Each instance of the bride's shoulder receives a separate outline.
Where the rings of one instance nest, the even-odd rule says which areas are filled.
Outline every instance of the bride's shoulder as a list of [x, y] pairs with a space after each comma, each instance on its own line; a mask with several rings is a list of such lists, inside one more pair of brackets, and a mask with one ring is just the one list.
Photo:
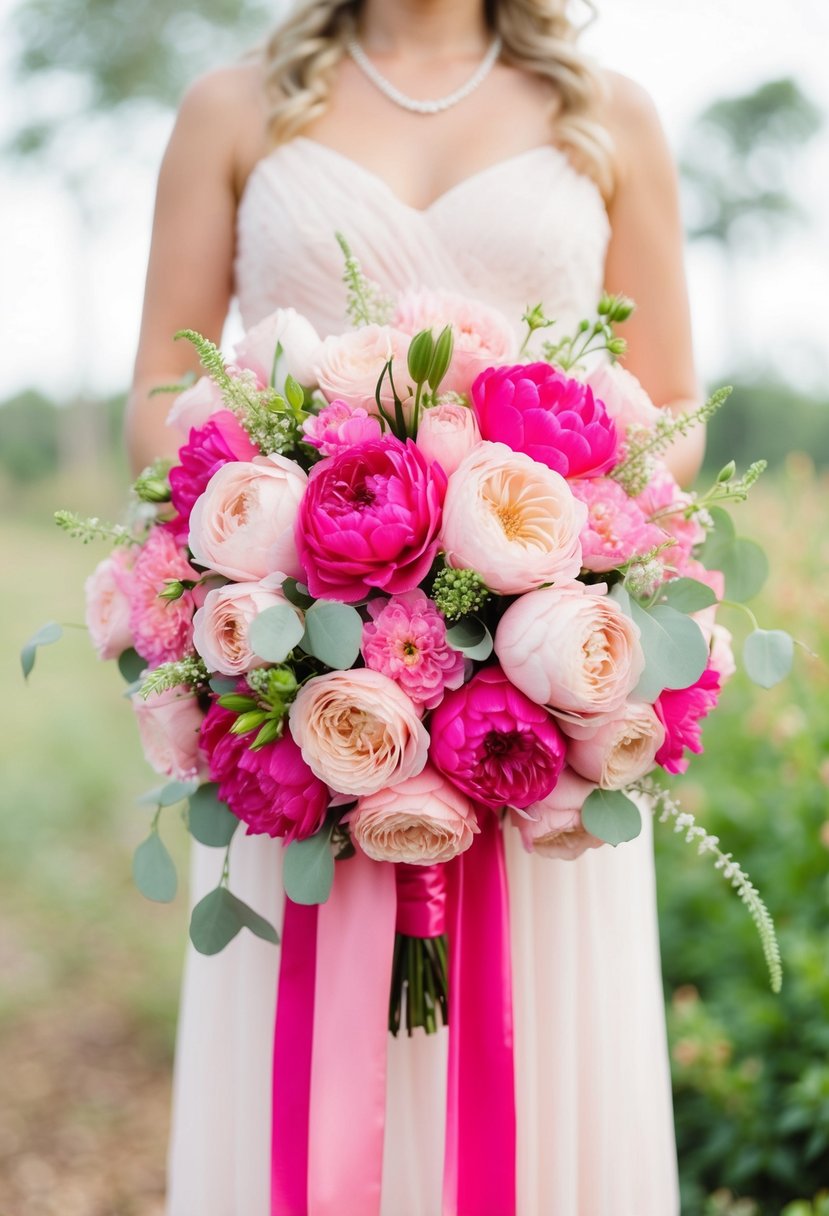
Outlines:
[[622, 182], [633, 174], [647, 176], [654, 171], [660, 172], [671, 171], [673, 163], [657, 107], [649, 92], [638, 82], [619, 72], [603, 68], [599, 72], [602, 85], [596, 116], [609, 133], [613, 147], [614, 170], [618, 182]]
[[244, 181], [251, 166], [262, 154], [267, 117], [262, 63], [257, 59], [250, 59], [213, 69], [196, 78], [185, 91], [177, 114], [176, 129], [179, 142], [188, 146], [195, 157], [201, 157], [207, 152], [213, 165], [220, 166], [237, 181]]

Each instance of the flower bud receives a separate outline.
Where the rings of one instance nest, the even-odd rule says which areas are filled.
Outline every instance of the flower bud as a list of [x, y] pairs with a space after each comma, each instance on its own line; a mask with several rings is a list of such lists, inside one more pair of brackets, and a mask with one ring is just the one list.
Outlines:
[[245, 734], [261, 726], [267, 718], [267, 712], [260, 710], [252, 710], [239, 715], [231, 727], [231, 733], [238, 735]]
[[736, 462], [733, 460], [721, 469], [716, 478], [717, 484], [721, 484], [726, 483], [732, 479], [736, 471]]
[[409, 373], [416, 384], [421, 384], [427, 380], [432, 362], [435, 345], [431, 330], [426, 329], [417, 333], [413, 338], [409, 346], [407, 361]]
[[164, 589], [158, 593], [158, 598], [171, 602], [180, 599], [183, 595], [186, 589], [185, 585], [182, 581], [174, 579], [166, 579]]
[[284, 391], [288, 402], [292, 409], [297, 410], [301, 409], [304, 403], [304, 391], [300, 385], [293, 376], [289, 375], [286, 378]]
[[447, 325], [441, 332], [435, 344], [427, 379], [432, 392], [437, 392], [440, 384], [444, 378], [451, 362], [454, 346], [454, 340], [451, 326]]

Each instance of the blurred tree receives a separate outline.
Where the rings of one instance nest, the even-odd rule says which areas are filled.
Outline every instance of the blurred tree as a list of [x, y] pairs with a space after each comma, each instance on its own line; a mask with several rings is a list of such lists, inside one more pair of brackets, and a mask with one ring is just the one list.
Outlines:
[[30, 482], [52, 472], [57, 468], [60, 445], [60, 416], [53, 402], [35, 390], [27, 390], [0, 404], [0, 466], [15, 482]]

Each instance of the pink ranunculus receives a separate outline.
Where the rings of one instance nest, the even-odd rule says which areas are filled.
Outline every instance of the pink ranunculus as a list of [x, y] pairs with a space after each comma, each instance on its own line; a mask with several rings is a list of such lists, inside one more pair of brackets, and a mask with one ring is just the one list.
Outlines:
[[604, 405], [609, 416], [624, 433], [634, 429], [653, 430], [662, 414], [661, 410], [655, 406], [637, 378], [629, 371], [617, 363], [602, 362], [587, 374], [585, 381], [595, 395]]
[[202, 376], [193, 385], [176, 396], [166, 420], [168, 426], [176, 427], [185, 438], [192, 429], [204, 426], [213, 414], [226, 408], [221, 391], [214, 381], [208, 376]]
[[199, 736], [204, 714], [194, 694], [186, 687], [180, 686], [157, 693], [153, 693], [145, 700], [136, 693], [131, 698], [143, 750], [149, 764], [157, 772], [177, 780], [185, 781], [205, 774], [199, 751]]
[[656, 754], [665, 740], [665, 729], [650, 703], [626, 702], [617, 715], [602, 724], [588, 737], [571, 738], [568, 747], [568, 762], [577, 773], [604, 789], [619, 790], [649, 773], [655, 765]]
[[[269, 386], [275, 369], [275, 388], [283, 393], [286, 378], [290, 374], [301, 386], [312, 387], [316, 385], [315, 367], [320, 351], [321, 341], [315, 329], [305, 317], [292, 308], [275, 310], [247, 332], [234, 348], [236, 364], [239, 368], [253, 372], [260, 386]], [[277, 345], [283, 349], [276, 360]]]
[[451, 476], [463, 460], [482, 440], [474, 412], [468, 406], [450, 402], [446, 402], [425, 410], [419, 422], [416, 439], [417, 444], [430, 462], [437, 461], [447, 475]]
[[295, 578], [301, 578], [303, 573], [296, 551], [294, 528], [307, 481], [306, 473], [293, 460], [274, 454], [248, 461], [226, 463], [218, 469], [191, 510], [189, 543], [195, 562], [237, 581], [256, 581], [278, 571]]
[[441, 541], [448, 566], [475, 569], [490, 589], [504, 595], [519, 594], [553, 581], [568, 580], [578, 575], [582, 559], [579, 535], [587, 515], [586, 507], [575, 499], [566, 481], [551, 469], [500, 443], [483, 442], [476, 446], [451, 475], [444, 505]]
[[543, 799], [527, 808], [525, 816], [511, 812], [512, 823], [519, 831], [525, 850], [561, 860], [575, 860], [587, 850], [599, 847], [604, 843], [585, 830], [582, 823], [581, 810], [589, 794], [596, 788], [595, 784], [582, 778], [569, 767], [565, 765], [553, 790]]
[[[343, 400], [355, 407], [360, 407], [373, 414], [377, 413], [375, 394], [377, 384], [386, 362], [392, 359], [392, 374], [399, 398], [403, 401], [406, 415], [410, 412], [411, 401], [407, 397], [408, 372], [407, 358], [410, 339], [408, 335], [390, 326], [369, 324], [352, 331], [327, 337], [321, 344], [315, 369], [316, 381], [328, 401]], [[384, 408], [392, 417], [394, 413], [393, 393], [388, 375], [385, 375], [379, 398]]]
[[133, 646], [133, 638], [130, 626], [130, 602], [128, 593], [133, 555], [126, 546], [116, 548], [111, 555], [101, 562], [85, 581], [86, 621], [92, 643], [100, 659], [105, 660], [116, 658], [125, 650]]
[[176, 600], [159, 598], [170, 580], [197, 581], [200, 576], [187, 561], [184, 550], [179, 547], [174, 532], [165, 524], [153, 528], [139, 551], [132, 570], [128, 588], [130, 603], [129, 626], [136, 651], [152, 668], [164, 662], [178, 660], [194, 653], [192, 620], [195, 607], [193, 591], [187, 590]]
[[333, 456], [344, 450], [381, 437], [382, 431], [378, 418], [361, 407], [355, 407], [342, 400], [335, 400], [316, 415], [309, 416], [303, 423], [304, 441], [319, 450], [323, 456]]
[[495, 651], [508, 678], [537, 704], [546, 706], [561, 715], [592, 721], [615, 715], [637, 684], [645, 665], [638, 628], [613, 600], [578, 582], [563, 586], [541, 589], [520, 597], [504, 612], [495, 634]]
[[666, 732], [664, 743], [657, 753], [655, 761], [671, 773], [684, 773], [689, 765], [689, 759], [685, 754], [686, 749], [698, 755], [703, 751], [700, 721], [716, 706], [721, 688], [720, 674], [710, 662], [697, 683], [688, 688], [680, 690], [663, 690], [654, 705], [654, 709]]
[[190, 514], [194, 504], [204, 491], [215, 472], [223, 465], [232, 461], [250, 461], [259, 454], [258, 448], [252, 443], [242, 425], [231, 411], [224, 409], [216, 412], [200, 427], [191, 429], [187, 443], [179, 449], [179, 463], [170, 469], [169, 477], [172, 503], [179, 515], [184, 531], [188, 531]]
[[329, 458], [312, 467], [296, 526], [296, 542], [311, 595], [347, 602], [359, 601], [374, 588], [396, 595], [415, 588], [426, 575], [436, 554], [446, 478], [441, 468], [431, 465], [413, 442], [385, 436]]
[[[324, 821], [330, 797], [327, 787], [312, 773], [287, 729], [281, 738], [254, 751], [249, 748], [250, 737], [229, 733], [237, 715], [213, 703], [205, 717], [201, 732], [201, 747], [208, 760], [210, 779], [218, 783], [218, 796], [238, 818], [247, 824], [247, 834], [266, 834], [273, 837], [284, 837], [286, 844], [295, 839], [305, 839], [318, 831]], [[244, 685], [239, 684], [240, 692], [248, 691]]]
[[568, 478], [596, 477], [609, 471], [616, 462], [620, 444], [619, 432], [601, 402], [596, 399], [588, 386], [545, 363], [496, 367], [483, 372], [473, 384], [472, 395], [484, 439], [505, 443]]
[[690, 557], [692, 549], [705, 539], [705, 531], [694, 514], [686, 520], [685, 510], [693, 501], [692, 495], [683, 492], [667, 466], [660, 462], [646, 488], [635, 500], [645, 516], [665, 531], [675, 542], [676, 548], [666, 550], [666, 560], [674, 564]]
[[573, 479], [568, 483], [574, 496], [586, 505], [588, 512], [587, 520], [580, 534], [583, 567], [592, 572], [606, 572], [622, 565], [636, 555], [642, 555], [664, 542], [667, 538], [664, 532], [654, 524], [649, 524], [635, 501], [629, 497], [618, 483], [609, 478]]
[[429, 865], [448, 861], [468, 848], [479, 829], [473, 807], [469, 800], [428, 763], [419, 774], [396, 785], [362, 797], [348, 817], [352, 835], [364, 852], [373, 860], [420, 865]]
[[405, 292], [399, 297], [392, 322], [395, 327], [412, 336], [425, 329], [431, 329], [435, 338], [446, 325], [451, 325], [453, 336], [453, 354], [449, 369], [441, 385], [441, 391], [451, 391], [468, 395], [475, 379], [485, 369], [512, 359], [516, 356], [516, 335], [507, 317], [501, 312], [474, 299], [454, 293], [422, 289]]
[[[248, 633], [252, 623], [259, 614], [271, 607], [288, 603], [283, 594], [271, 585], [275, 580], [271, 578], [257, 583], [231, 583], [207, 592], [202, 605], [196, 612], [193, 621], [195, 647], [210, 671], [230, 675], [240, 675], [265, 663], [251, 649], [248, 640]], [[281, 574], [274, 577], [281, 581]], [[296, 609], [297, 616], [302, 614]]]
[[376, 598], [368, 602], [367, 609], [371, 620], [363, 626], [361, 649], [367, 667], [380, 672], [395, 681], [418, 707], [433, 709], [443, 697], [445, 689], [455, 689], [463, 682], [465, 670], [464, 656], [447, 643], [445, 620], [431, 599], [419, 588], [388, 599]]
[[564, 763], [565, 741], [551, 716], [512, 685], [498, 666], [483, 668], [469, 683], [447, 694], [430, 717], [430, 761], [456, 786], [479, 803], [496, 810], [504, 805], [524, 808], [544, 797], [554, 788]]
[[718, 672], [722, 687], [736, 673], [736, 665], [732, 645], [732, 636], [730, 632], [725, 626], [715, 623], [712, 629], [712, 634], [710, 642], [710, 664], [713, 669]]
[[429, 737], [412, 702], [395, 682], [377, 672], [364, 667], [353, 670], [332, 672], [311, 679], [303, 685], [290, 709], [290, 728], [306, 762], [319, 778], [340, 794], [365, 795], [406, 780], [421, 772], [426, 763]]

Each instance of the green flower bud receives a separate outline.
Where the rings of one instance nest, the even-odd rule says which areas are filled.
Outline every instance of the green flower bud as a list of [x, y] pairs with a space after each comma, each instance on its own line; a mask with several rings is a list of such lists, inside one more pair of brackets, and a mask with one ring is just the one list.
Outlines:
[[534, 307], [526, 311], [522, 319], [528, 326], [532, 333], [537, 329], [549, 327], [553, 322], [547, 318], [543, 311], [541, 302]]
[[304, 391], [294, 377], [288, 374], [285, 384], [285, 395], [290, 406], [295, 410], [301, 409], [304, 403]]
[[261, 726], [267, 718], [267, 712], [257, 709], [240, 714], [230, 729], [232, 734], [239, 735], [247, 733]]
[[164, 589], [158, 593], [158, 598], [171, 602], [179, 599], [184, 593], [186, 589], [184, 583], [179, 580], [170, 579], [166, 581]]
[[607, 293], [602, 293], [597, 306], [597, 312], [599, 316], [605, 316], [610, 313], [613, 303], [613, 298]]
[[270, 695], [278, 695], [282, 697], [295, 693], [298, 686], [294, 673], [288, 667], [273, 667], [268, 674], [268, 691]]
[[612, 337], [607, 343], [606, 349], [615, 357], [621, 357], [626, 353], [628, 344], [625, 339], [618, 337]]
[[240, 694], [232, 693], [223, 695], [218, 698], [218, 704], [222, 707], [239, 714], [259, 709], [256, 701], [252, 698]]
[[436, 342], [427, 378], [428, 383], [433, 392], [437, 392], [440, 384], [445, 376], [452, 358], [454, 343], [453, 333], [451, 326], [447, 325], [441, 332]]
[[419, 385], [427, 380], [431, 366], [435, 345], [432, 333], [430, 329], [419, 331], [412, 339], [408, 351], [408, 369], [414, 383]]
[[623, 322], [629, 318], [635, 309], [635, 304], [631, 299], [623, 295], [613, 296], [612, 306], [609, 313], [609, 319], [613, 322], [619, 323]]
[[729, 481], [734, 477], [736, 470], [736, 462], [733, 460], [721, 469], [717, 476], [716, 481], [719, 484], [725, 483]]
[[283, 719], [269, 718], [260, 729], [256, 737], [250, 745], [251, 750], [257, 750], [275, 741], [282, 736], [283, 730]]

